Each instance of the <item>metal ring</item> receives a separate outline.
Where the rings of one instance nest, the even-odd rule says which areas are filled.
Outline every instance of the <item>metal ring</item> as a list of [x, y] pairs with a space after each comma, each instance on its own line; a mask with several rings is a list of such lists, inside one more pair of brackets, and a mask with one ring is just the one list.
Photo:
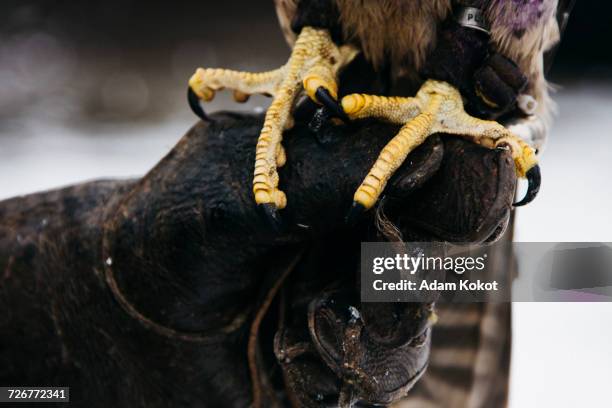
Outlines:
[[490, 34], [489, 27], [484, 14], [482, 10], [478, 8], [474, 7], [467, 7], [463, 6], [459, 7], [455, 14], [455, 19], [459, 25], [465, 27], [474, 29]]

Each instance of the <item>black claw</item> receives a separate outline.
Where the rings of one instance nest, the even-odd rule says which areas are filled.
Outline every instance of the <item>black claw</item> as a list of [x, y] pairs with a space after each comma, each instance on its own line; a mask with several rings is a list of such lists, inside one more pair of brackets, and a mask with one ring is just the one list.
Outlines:
[[191, 87], [188, 87], [187, 97], [189, 105], [192, 111], [200, 118], [205, 121], [209, 121], [209, 119], [201, 106], [200, 102], [200, 98], [194, 92]]
[[541, 175], [539, 165], [536, 165], [526, 173], [526, 177], [528, 181], [528, 189], [523, 199], [518, 202], [512, 205], [516, 207], [525, 205], [532, 201], [536, 196], [539, 190], [541, 182]]
[[363, 205], [359, 203], [354, 201], [351, 206], [345, 218], [346, 224], [350, 226], [355, 226], [363, 214], [367, 210]]
[[328, 112], [328, 116], [337, 117], [344, 121], [344, 122], [348, 122], [349, 120], [340, 103], [333, 98], [328, 90], [323, 87], [319, 87], [315, 93], [316, 98], [318, 102], [322, 104]]
[[282, 229], [283, 224], [277, 208], [273, 203], [266, 203], [258, 205], [262, 208], [262, 210], [270, 224], [273, 228], [275, 232], [282, 232], [283, 228]]

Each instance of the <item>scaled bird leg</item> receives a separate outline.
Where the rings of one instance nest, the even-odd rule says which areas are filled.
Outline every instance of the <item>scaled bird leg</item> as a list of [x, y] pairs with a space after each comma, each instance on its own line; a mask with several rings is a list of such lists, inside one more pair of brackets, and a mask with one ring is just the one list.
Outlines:
[[198, 69], [189, 82], [190, 103], [198, 115], [199, 99], [211, 100], [215, 91], [224, 88], [232, 88], [236, 101], [245, 101], [250, 94], [257, 93], [269, 94], [273, 96], [273, 100], [266, 114], [265, 119], [256, 149], [253, 188], [256, 203], [261, 204], [272, 219], [276, 220], [276, 209], [285, 208], [287, 201], [285, 195], [278, 187], [279, 180], [277, 169], [285, 164], [286, 156], [281, 144], [283, 131], [292, 126], [291, 110], [302, 89], [314, 101], [324, 105], [333, 112], [344, 114], [337, 101], [337, 89], [336, 78], [338, 70], [356, 54], [352, 47], [337, 47], [333, 42], [327, 30], [304, 27], [297, 39], [288, 62], [279, 69], [262, 73], [253, 73], [216, 69]]
[[499, 123], [472, 117], [464, 111], [462, 99], [458, 90], [446, 82], [427, 80], [414, 98], [382, 97], [369, 95], [355, 94], [345, 96], [341, 102], [343, 109], [350, 119], [374, 117], [391, 122], [404, 125], [399, 132], [384, 148], [370, 171], [355, 193], [353, 205], [348, 218], [352, 218], [373, 206], [384, 189], [388, 180], [404, 161], [408, 154], [434, 133], [445, 133], [458, 135], [467, 138], [480, 145], [491, 148], [509, 148], [519, 177], [526, 177], [529, 181], [529, 189], [525, 198], [514, 205], [523, 205], [533, 199], [539, 187], [540, 175], [535, 152], [530, 146]]

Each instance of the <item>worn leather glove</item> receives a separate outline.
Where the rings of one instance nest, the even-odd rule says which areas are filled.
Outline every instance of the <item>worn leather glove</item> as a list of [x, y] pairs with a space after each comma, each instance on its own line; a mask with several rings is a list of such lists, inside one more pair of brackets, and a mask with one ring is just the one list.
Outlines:
[[[513, 163], [507, 152], [487, 150], [457, 139], [434, 137], [413, 153], [387, 186], [381, 209], [368, 213], [355, 227], [343, 222], [354, 191], [382, 147], [398, 131], [393, 125], [371, 122], [327, 128], [327, 143], [319, 144], [302, 121], [286, 134], [284, 146], [290, 159], [280, 172], [290, 203], [282, 214], [282, 227], [279, 233], [253, 202], [250, 178], [262, 117], [224, 113], [214, 115], [212, 124], [198, 124], [142, 179], [118, 182], [100, 181], [0, 202], [0, 270], [5, 271], [0, 291], [0, 309], [12, 311], [0, 317], [0, 383], [21, 385], [42, 383], [72, 387], [71, 403], [76, 406], [231, 406], [242, 407], [257, 401], [264, 406], [286, 403], [288, 397], [310, 407], [322, 399], [337, 399], [348, 376], [363, 372], [350, 397], [371, 401], [390, 401], [409, 388], [428, 352], [428, 327], [417, 311], [430, 305], [400, 305], [393, 314], [384, 305], [365, 307], [355, 298], [359, 244], [361, 240], [388, 239], [385, 229], [376, 227], [376, 217], [383, 210], [390, 222], [396, 224], [406, 240], [487, 240], [506, 224], [516, 183]], [[346, 353], [334, 337], [359, 324], [365, 334], [352, 343], [353, 356], [365, 355], [367, 360], [354, 360], [350, 371], [341, 367]], [[389, 364], [401, 357], [405, 362], [389, 380], [378, 384], [367, 376], [380, 374], [380, 364]], [[308, 351], [288, 359], [274, 342], [278, 345], [302, 346]], [[283, 301], [265, 302], [280, 287]], [[345, 313], [349, 302], [361, 317]], [[389, 319], [372, 320], [378, 314]]]

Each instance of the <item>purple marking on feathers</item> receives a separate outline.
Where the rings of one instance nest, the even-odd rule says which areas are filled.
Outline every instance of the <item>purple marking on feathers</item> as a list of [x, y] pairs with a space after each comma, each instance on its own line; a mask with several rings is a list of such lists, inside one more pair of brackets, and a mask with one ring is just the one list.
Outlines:
[[554, 12], [555, 0], [493, 0], [489, 3], [488, 10], [489, 22], [493, 25], [506, 27], [517, 33], [523, 33], [530, 28], [539, 24], [545, 19], [550, 18], [552, 12]]

